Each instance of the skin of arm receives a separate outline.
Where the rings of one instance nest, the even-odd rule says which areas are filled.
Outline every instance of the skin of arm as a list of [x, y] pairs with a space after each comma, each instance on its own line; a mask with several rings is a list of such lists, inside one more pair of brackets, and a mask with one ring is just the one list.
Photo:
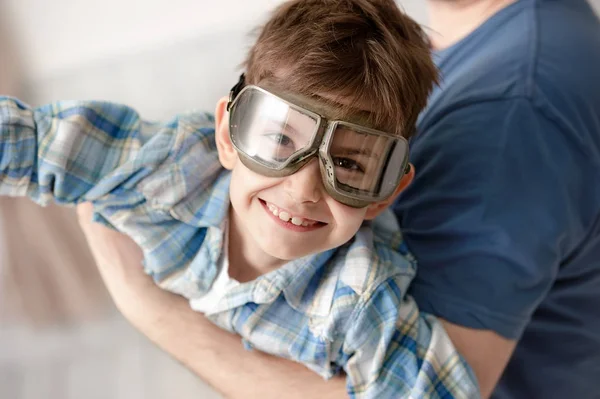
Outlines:
[[281, 398], [284, 391], [286, 398], [320, 397], [318, 398], [346, 398], [345, 377], [339, 375], [327, 382], [301, 364], [264, 354], [258, 351], [247, 351], [243, 346], [239, 337], [218, 328], [200, 314], [192, 310], [184, 298], [161, 289], [155, 285], [150, 277], [144, 274], [140, 265], [143, 258], [141, 250], [130, 238], [91, 221], [93, 207], [89, 204], [80, 204], [77, 209], [80, 224], [87, 238], [101, 275], [118, 309], [131, 323], [157, 345], [176, 359], [225, 397], [230, 398]]
[[465, 327], [440, 319], [443, 326], [457, 350], [469, 364], [475, 373], [480, 387], [482, 398], [489, 398], [491, 395], [501, 375], [509, 360], [516, 345], [516, 341], [507, 339], [491, 330], [480, 330]]
[[[300, 364], [254, 351], [247, 351], [243, 346], [239, 337], [218, 328], [200, 314], [192, 310], [185, 299], [161, 289], [138, 267], [143, 258], [139, 247], [126, 236], [91, 221], [93, 208], [88, 204], [78, 205], [78, 217], [103, 279], [118, 309], [132, 324], [152, 341], [227, 398], [282, 398], [282, 392], [286, 392], [286, 398], [304, 397], [337, 398], [347, 397], [344, 376], [338, 376], [327, 382]], [[515, 346], [515, 342], [504, 338], [492, 331], [471, 329], [442, 320], [444, 327], [459, 352], [472, 367], [479, 381], [482, 397], [486, 398], [490, 396]]]

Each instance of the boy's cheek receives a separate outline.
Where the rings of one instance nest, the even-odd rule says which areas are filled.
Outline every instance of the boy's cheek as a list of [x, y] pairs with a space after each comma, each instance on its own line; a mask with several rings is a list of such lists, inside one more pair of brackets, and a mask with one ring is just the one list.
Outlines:
[[348, 240], [354, 236], [365, 220], [367, 208], [354, 208], [340, 203], [331, 198], [329, 200], [329, 208], [333, 215], [339, 235], [343, 237], [347, 237]]

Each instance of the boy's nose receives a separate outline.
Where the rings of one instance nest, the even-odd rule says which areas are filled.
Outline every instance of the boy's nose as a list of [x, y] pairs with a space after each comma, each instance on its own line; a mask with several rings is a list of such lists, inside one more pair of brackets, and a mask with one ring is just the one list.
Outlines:
[[318, 159], [313, 159], [307, 164], [295, 173], [289, 176], [285, 177], [284, 185], [284, 189], [289, 196], [297, 203], [304, 203], [309, 202], [316, 203], [321, 199], [323, 190], [324, 189], [319, 168]]

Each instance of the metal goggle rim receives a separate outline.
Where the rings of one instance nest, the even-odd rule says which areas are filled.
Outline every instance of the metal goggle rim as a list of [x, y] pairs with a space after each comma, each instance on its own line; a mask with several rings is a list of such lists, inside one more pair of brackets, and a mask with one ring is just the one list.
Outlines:
[[[348, 122], [342, 121], [330, 121], [326, 132], [319, 149], [319, 156], [323, 165], [322, 173], [327, 173], [326, 177], [332, 189], [336, 192], [362, 202], [372, 203], [384, 200], [391, 196], [394, 192], [403, 176], [410, 171], [410, 166], [408, 160], [408, 142], [404, 137], [391, 135], [377, 130], [368, 128]], [[339, 183], [335, 176], [335, 166], [329, 150], [333, 140], [334, 132], [338, 125], [342, 125], [358, 132], [361, 132], [388, 137], [403, 145], [404, 150], [402, 163], [400, 172], [388, 191], [381, 192], [377, 195], [373, 194], [362, 194], [360, 193], [368, 191], [352, 188], [346, 189], [340, 188], [345, 184]], [[330, 169], [331, 174], [326, 171]]]
[[[345, 121], [337, 120], [327, 120], [317, 113], [290, 102], [258, 86], [252, 85], [244, 86], [236, 95], [235, 91], [239, 90], [238, 84], [231, 91], [227, 110], [232, 113], [243, 92], [254, 90], [275, 98], [294, 109], [315, 119], [315, 128], [311, 135], [311, 140], [304, 148], [298, 151], [277, 167], [273, 167], [247, 155], [236, 143], [232, 136], [231, 117], [229, 133], [232, 144], [239, 154], [243, 154], [242, 158], [261, 169], [261, 174], [272, 177], [281, 177], [293, 174], [308, 162], [317, 152], [321, 161], [321, 170], [322, 176], [327, 182], [326, 187], [328, 192], [337, 200], [350, 206], [363, 207], [375, 202], [387, 199], [393, 192], [404, 175], [410, 171], [410, 166], [408, 160], [408, 143], [405, 138]], [[401, 167], [403, 172], [399, 174], [390, 191], [377, 195], [361, 195], [357, 189], [347, 190], [341, 188], [336, 179], [333, 170], [333, 160], [328, 153], [333, 137], [333, 133], [339, 124], [357, 131], [391, 138], [404, 144], [405, 152]], [[327, 121], [327, 130], [322, 127], [323, 121]], [[332, 174], [326, 171], [329, 164]], [[351, 201], [342, 200], [346, 198]]]

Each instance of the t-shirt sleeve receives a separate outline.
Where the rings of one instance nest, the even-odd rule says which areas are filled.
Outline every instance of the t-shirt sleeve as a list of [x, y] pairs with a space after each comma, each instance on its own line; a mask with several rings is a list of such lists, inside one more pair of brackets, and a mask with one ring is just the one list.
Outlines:
[[492, 101], [458, 108], [422, 125], [418, 136], [413, 140], [411, 158], [416, 167], [416, 179], [393, 206], [411, 250], [416, 256], [419, 267], [411, 291], [421, 310], [468, 327], [493, 330], [508, 338], [518, 338], [538, 305], [553, 285], [562, 258], [575, 244], [566, 232], [579, 230], [581, 215], [576, 215], [574, 203], [579, 153], [551, 117], [541, 112], [526, 99], [513, 99], [504, 101]]

